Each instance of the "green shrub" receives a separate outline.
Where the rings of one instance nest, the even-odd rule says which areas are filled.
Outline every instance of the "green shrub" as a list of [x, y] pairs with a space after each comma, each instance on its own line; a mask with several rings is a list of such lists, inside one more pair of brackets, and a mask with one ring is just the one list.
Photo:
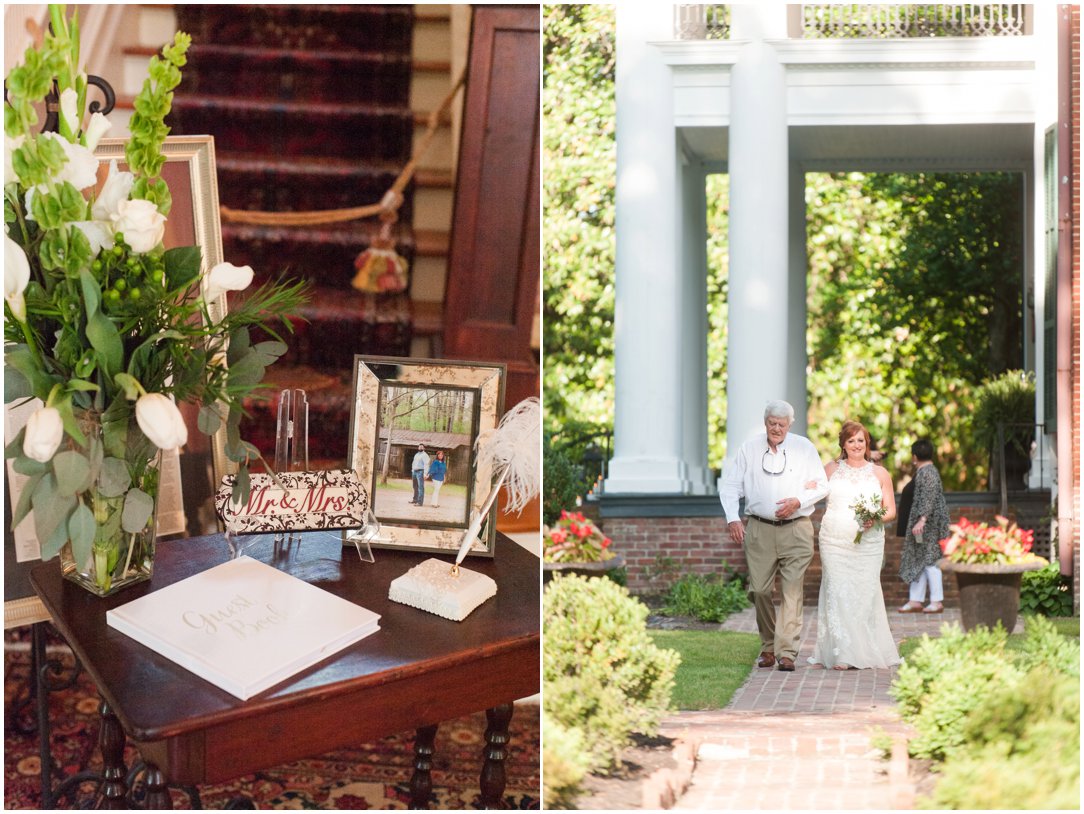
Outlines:
[[583, 496], [583, 476], [580, 470], [562, 450], [554, 447], [549, 437], [545, 435], [543, 445], [543, 467], [544, 483], [542, 495], [542, 520], [545, 525], [551, 525], [557, 521], [562, 510], [575, 510], [578, 497]]
[[582, 731], [576, 728], [567, 728], [543, 713], [543, 764], [545, 768], [543, 779], [543, 801], [546, 809], [563, 809], [572, 808], [583, 778], [587, 774], [590, 762], [586, 750]]
[[1034, 435], [1035, 406], [1035, 389], [1034, 374], [1018, 370], [1010, 370], [984, 383], [975, 391], [974, 398], [975, 406], [972, 418], [974, 440], [987, 449], [996, 448], [999, 425], [1002, 430], [1004, 443], [1015, 448], [1019, 453], [1028, 454]]
[[1020, 606], [1021, 612], [1060, 617], [1073, 615], [1073, 597], [1068, 585], [1062, 580], [1059, 564], [1052, 563], [1042, 569], [1026, 572], [1022, 576]]
[[968, 748], [945, 763], [942, 774], [928, 805], [940, 809], [1079, 809], [1080, 754], [1079, 749], [1080, 703], [1078, 679], [1038, 668], [1015, 681], [995, 689], [970, 713], [961, 731]]
[[1080, 647], [1078, 639], [1073, 639], [1061, 634], [1053, 622], [1045, 617], [1037, 616], [1027, 619], [1023, 646], [1020, 652], [1014, 655], [1014, 660], [1023, 670], [1042, 670], [1048, 674], [1059, 673], [1079, 677], [1080, 663]]
[[581, 730], [591, 770], [604, 770], [614, 766], [632, 733], [654, 734], [663, 715], [670, 710], [670, 697], [679, 660], [677, 653], [655, 647], [646, 630], [647, 608], [612, 581], [571, 575], [555, 577], [545, 589], [543, 603], [543, 688], [545, 713], [561, 727]]
[[963, 743], [962, 727], [966, 717], [992, 688], [1018, 677], [1021, 671], [1006, 656], [1007, 633], [999, 626], [994, 629], [978, 628], [967, 635], [956, 625], [944, 625], [940, 638], [925, 637], [901, 666], [889, 693], [900, 703], [901, 714], [916, 728], [917, 734], [910, 742], [909, 749], [912, 756], [942, 760]]
[[722, 622], [731, 615], [749, 606], [749, 601], [743, 581], [736, 577], [726, 581], [721, 575], [706, 576], [697, 574], [690, 574], [681, 578], [671, 586], [662, 611], [665, 615], [682, 616], [691, 616], [705, 622]]

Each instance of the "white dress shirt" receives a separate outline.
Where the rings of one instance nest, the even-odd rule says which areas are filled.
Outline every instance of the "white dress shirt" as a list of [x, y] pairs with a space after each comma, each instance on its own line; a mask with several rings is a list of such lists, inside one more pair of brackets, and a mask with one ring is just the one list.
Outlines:
[[[741, 445], [737, 454], [727, 465], [720, 483], [720, 498], [728, 523], [739, 519], [739, 501], [744, 496], [746, 515], [753, 515], [769, 520], [775, 520], [779, 501], [789, 498], [798, 498], [801, 507], [790, 517], [807, 516], [812, 514], [818, 501], [828, 494], [828, 483], [816, 447], [805, 437], [789, 432], [773, 454], [768, 444], [766, 433], [761, 433]], [[815, 481], [814, 488], [806, 488], [806, 483]]]

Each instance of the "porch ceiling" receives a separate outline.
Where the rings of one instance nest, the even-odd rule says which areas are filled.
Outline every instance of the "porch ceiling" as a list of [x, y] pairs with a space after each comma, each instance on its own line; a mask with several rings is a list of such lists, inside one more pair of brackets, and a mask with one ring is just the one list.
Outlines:
[[[790, 155], [809, 171], [928, 171], [1027, 170], [1033, 166], [1034, 137], [1032, 124], [956, 124], [949, 125], [791, 126], [790, 131]], [[725, 171], [728, 158], [728, 133], [725, 127], [687, 127], [680, 130], [685, 147], [694, 159], [702, 162], [715, 171]]]

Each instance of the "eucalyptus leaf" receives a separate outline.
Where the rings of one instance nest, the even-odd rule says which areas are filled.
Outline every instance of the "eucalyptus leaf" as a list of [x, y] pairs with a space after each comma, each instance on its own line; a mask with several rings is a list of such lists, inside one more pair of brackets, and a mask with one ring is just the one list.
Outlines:
[[124, 494], [131, 485], [131, 480], [126, 463], [121, 459], [114, 457], [105, 457], [102, 462], [98, 480], [98, 491], [104, 497], [118, 497]]
[[121, 523], [123, 530], [130, 533], [138, 533], [144, 529], [154, 510], [154, 500], [151, 496], [139, 489], [130, 489], [125, 498]]
[[53, 466], [57, 482], [57, 489], [60, 494], [74, 495], [83, 491], [90, 485], [90, 464], [86, 456], [75, 450], [67, 450], [56, 454], [53, 459]]
[[216, 405], [203, 405], [200, 410], [197, 419], [197, 426], [200, 432], [206, 435], [212, 435], [220, 429], [222, 425], [222, 420], [221, 415]]
[[18, 501], [13, 511], [11, 528], [13, 529], [18, 526], [30, 511], [32, 498], [35, 490], [38, 484], [43, 477], [45, 473], [32, 476], [24, 485]]
[[230, 342], [227, 354], [227, 364], [231, 367], [238, 362], [244, 357], [248, 355], [251, 349], [251, 342], [249, 333], [246, 328], [239, 328], [230, 334]]
[[49, 540], [59, 524], [66, 522], [68, 516], [75, 506], [76, 500], [74, 496], [60, 494], [57, 488], [55, 475], [47, 473], [38, 484], [34, 491], [33, 498], [33, 507], [35, 526], [35, 531], [39, 541]]
[[22, 456], [22, 449], [25, 437], [25, 427], [22, 427], [12, 440], [5, 446], [5, 459]]
[[22, 475], [30, 476], [44, 473], [49, 470], [49, 465], [28, 457], [19, 455], [13, 462], [12, 467], [15, 472]]
[[34, 393], [30, 381], [22, 372], [14, 368], [5, 369], [4, 380], [4, 400], [5, 404], [9, 404], [15, 401], [34, 396]]
[[288, 347], [285, 343], [277, 341], [264, 341], [253, 346], [253, 351], [258, 354], [263, 364], [267, 366], [274, 362], [287, 352]]
[[92, 511], [85, 504], [79, 504], [68, 519], [68, 536], [71, 541], [73, 557], [77, 563], [83, 563], [88, 559], [97, 529], [97, 525]]
[[68, 525], [66, 521], [67, 514], [56, 526], [48, 538], [38, 538], [43, 540], [41, 547], [41, 555], [43, 560], [47, 560], [55, 557], [68, 539], [69, 532]]

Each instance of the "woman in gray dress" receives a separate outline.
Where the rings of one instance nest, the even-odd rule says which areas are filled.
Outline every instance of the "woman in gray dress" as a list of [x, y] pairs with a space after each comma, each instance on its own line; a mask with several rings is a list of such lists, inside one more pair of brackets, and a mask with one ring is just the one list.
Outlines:
[[[950, 520], [939, 474], [932, 462], [933, 454], [932, 442], [921, 438], [912, 445], [914, 494], [907, 524], [899, 574], [902, 580], [910, 584], [909, 601], [897, 610], [902, 613], [923, 612], [940, 614], [943, 610], [943, 593], [942, 574], [936, 563], [942, 556], [940, 541], [948, 537]], [[929, 586], [929, 605], [922, 607]]]

